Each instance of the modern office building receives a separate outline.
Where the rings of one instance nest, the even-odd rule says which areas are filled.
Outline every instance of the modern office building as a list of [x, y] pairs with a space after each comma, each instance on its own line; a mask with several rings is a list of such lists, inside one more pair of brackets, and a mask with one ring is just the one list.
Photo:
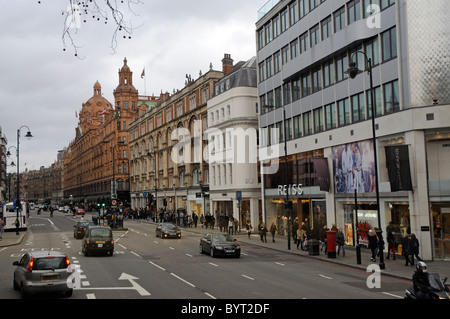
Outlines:
[[[264, 215], [267, 225], [276, 220], [282, 226], [288, 216], [308, 224], [317, 237], [324, 226], [343, 228], [347, 245], [367, 244], [367, 230], [381, 226], [385, 239], [387, 231], [392, 230], [399, 244], [403, 234], [414, 232], [420, 242], [420, 256], [428, 260], [436, 258], [450, 258], [450, 62], [450, 20], [446, 17], [447, 1], [393, 0], [282, 0], [269, 2], [262, 10], [257, 25], [258, 93], [261, 107], [260, 124], [262, 154], [278, 154], [275, 159], [273, 155], [264, 155], [266, 160], [279, 160], [278, 172], [263, 177]], [[347, 71], [352, 61], [362, 72], [352, 79]], [[286, 196], [292, 203], [292, 209], [285, 205]], [[374, 126], [372, 119], [372, 104], [375, 110]], [[357, 223], [359, 232], [357, 237], [355, 229]], [[287, 171], [284, 166], [287, 154]], [[283, 149], [286, 141], [287, 153]]]

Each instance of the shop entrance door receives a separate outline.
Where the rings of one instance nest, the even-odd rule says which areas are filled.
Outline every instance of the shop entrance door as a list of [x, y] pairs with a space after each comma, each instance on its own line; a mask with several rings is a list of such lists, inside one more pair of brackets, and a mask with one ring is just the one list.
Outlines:
[[435, 253], [435, 257], [441, 259], [450, 258], [450, 205], [432, 205], [434, 240]]

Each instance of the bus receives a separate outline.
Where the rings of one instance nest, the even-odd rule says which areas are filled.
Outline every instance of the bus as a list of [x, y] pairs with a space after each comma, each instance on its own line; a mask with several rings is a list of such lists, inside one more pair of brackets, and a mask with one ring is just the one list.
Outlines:
[[[3, 205], [1, 217], [2, 217], [4, 224], [4, 231], [12, 230], [16, 231], [16, 224], [17, 212], [14, 208], [14, 203], [10, 202]], [[27, 203], [22, 201], [22, 208], [18, 214], [19, 230], [27, 230], [27, 220], [28, 212]]]

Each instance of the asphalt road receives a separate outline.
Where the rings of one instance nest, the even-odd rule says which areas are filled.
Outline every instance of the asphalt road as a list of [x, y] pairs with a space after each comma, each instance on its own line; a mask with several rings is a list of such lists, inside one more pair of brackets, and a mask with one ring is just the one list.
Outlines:
[[80, 282], [71, 299], [142, 299], [207, 300], [222, 299], [238, 301], [247, 300], [261, 300], [338, 299], [342, 300], [357, 299], [401, 299], [410, 282], [396, 278], [383, 278], [382, 289], [370, 289], [367, 284], [369, 274], [364, 271], [309, 258], [305, 258], [248, 244], [241, 243], [242, 253], [240, 258], [213, 258], [198, 251], [201, 234], [183, 230], [181, 239], [162, 239], [155, 236], [155, 225], [126, 220], [125, 224], [126, 230], [114, 232], [115, 252], [113, 256], [85, 256], [81, 254], [81, 241], [73, 238], [73, 225], [81, 218], [56, 212], [51, 219], [48, 213], [38, 215], [33, 211], [30, 218], [30, 232], [19, 246], [0, 248], [0, 299], [20, 299], [20, 293], [13, 290], [12, 282], [14, 267], [11, 263], [19, 259], [24, 252], [32, 250], [57, 250], [67, 253], [73, 264], [79, 266]]

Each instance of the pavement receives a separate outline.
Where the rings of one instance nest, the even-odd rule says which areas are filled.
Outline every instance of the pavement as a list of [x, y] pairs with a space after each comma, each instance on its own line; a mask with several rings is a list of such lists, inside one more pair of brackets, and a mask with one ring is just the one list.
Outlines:
[[[290, 249], [288, 249], [288, 241], [287, 236], [275, 235], [275, 242], [272, 242], [272, 237], [270, 233], [267, 234], [267, 243], [263, 243], [257, 233], [253, 233], [249, 239], [245, 230], [232, 236], [240, 243], [263, 247], [269, 249], [300, 256], [306, 258], [313, 258], [325, 262], [332, 263], [359, 269], [366, 271], [370, 265], [379, 265], [379, 258], [375, 263], [370, 260], [371, 254], [370, 250], [362, 247], [361, 250], [361, 264], [358, 264], [356, 248], [351, 246], [345, 246], [345, 256], [339, 255], [334, 258], [330, 258], [323, 251], [319, 251], [319, 255], [312, 255], [309, 251], [305, 251], [298, 249], [291, 239]], [[411, 280], [415, 268], [411, 266], [405, 266], [405, 260], [403, 256], [396, 255], [396, 260], [384, 258], [385, 269], [380, 269], [382, 275], [400, 278], [402, 279]], [[429, 273], [438, 273], [442, 278], [449, 277], [450, 281], [450, 261], [446, 260], [438, 260], [430, 261], [424, 260], [428, 267]], [[2, 240], [0, 242], [0, 248], [5, 247], [19, 245], [27, 235], [27, 231], [21, 231], [18, 236], [14, 230], [13, 232], [4, 232]], [[205, 234], [209, 232], [220, 233], [220, 229], [216, 226], [214, 230], [203, 228], [199, 223], [198, 227], [182, 228], [182, 232], [190, 232], [200, 234]], [[152, 221], [148, 221], [139, 220], [139, 222], [154, 224]], [[124, 226], [126, 227], [128, 221], [124, 219]]]

